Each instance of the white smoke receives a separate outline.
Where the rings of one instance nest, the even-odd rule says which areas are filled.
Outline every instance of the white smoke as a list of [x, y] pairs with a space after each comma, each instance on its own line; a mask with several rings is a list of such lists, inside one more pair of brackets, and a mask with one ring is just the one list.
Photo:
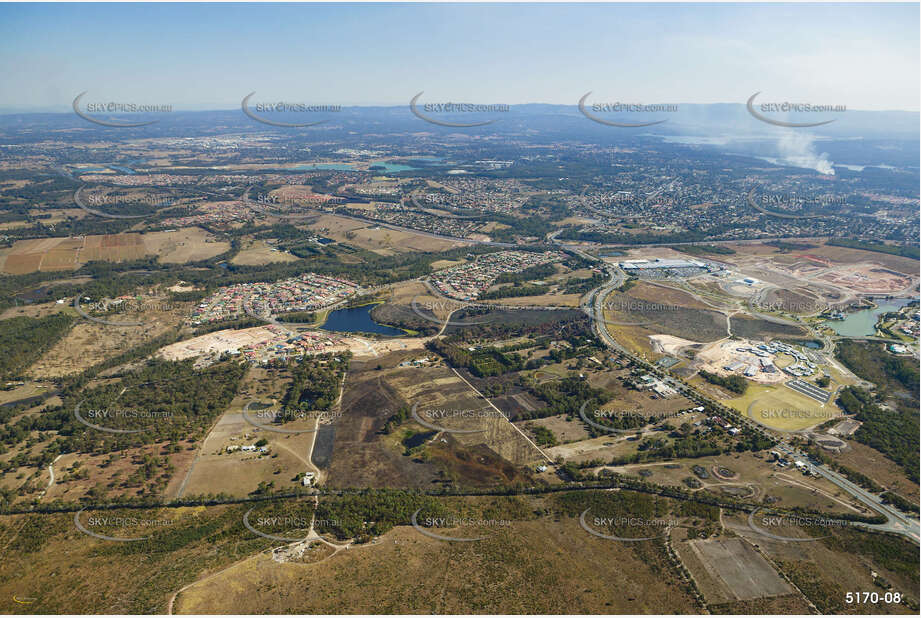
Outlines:
[[828, 158], [827, 153], [817, 154], [813, 136], [796, 130], [784, 131], [777, 144], [780, 160], [784, 163], [794, 166], [814, 170], [822, 174], [829, 175], [835, 175], [833, 164]]

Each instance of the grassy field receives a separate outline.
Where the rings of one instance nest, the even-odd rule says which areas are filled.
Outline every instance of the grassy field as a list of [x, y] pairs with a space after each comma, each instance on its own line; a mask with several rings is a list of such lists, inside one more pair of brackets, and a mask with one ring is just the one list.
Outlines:
[[275, 250], [264, 241], [261, 240], [249, 242], [230, 262], [236, 265], [262, 265], [272, 263], [297, 261], [297, 257], [284, 252]]
[[310, 229], [337, 241], [385, 255], [414, 251], [433, 252], [444, 251], [464, 244], [442, 240], [419, 234], [386, 228], [373, 223], [362, 222], [333, 215], [323, 214], [310, 224]]
[[[155, 529], [142, 529], [136, 526], [95, 528], [89, 524], [92, 512], [82, 513], [82, 524], [88, 529], [112, 536], [137, 537], [152, 535], [149, 541], [137, 542], [109, 542], [88, 536], [75, 529], [73, 513], [0, 517], [0, 547], [4, 547], [4, 559], [0, 563], [0, 598], [4, 612], [17, 614], [142, 613], [165, 613], [169, 599], [179, 588], [208, 572], [213, 572], [271, 546], [272, 541], [244, 533], [241, 520], [246, 507], [229, 507], [191, 508], [106, 513], [101, 516], [134, 517], [140, 522], [159, 522]], [[13, 602], [14, 596], [26, 603]]]
[[[142, 322], [136, 326], [120, 326], [95, 322], [80, 318], [66, 336], [28, 370], [34, 378], [52, 378], [74, 374], [104, 360], [142, 344], [179, 327], [192, 307], [192, 303], [177, 303], [169, 300], [165, 295], [157, 296], [144, 295], [130, 307], [135, 310], [100, 315], [101, 319], [118, 322]], [[67, 311], [75, 311], [70, 305], [64, 305]]]
[[[301, 433], [281, 433], [255, 427], [243, 418], [243, 406], [253, 401], [273, 405], [276, 410], [289, 382], [286, 375], [257, 368], [251, 368], [244, 379], [240, 392], [200, 445], [200, 451], [195, 461], [175, 476], [167, 491], [170, 497], [223, 493], [236, 496], [245, 496], [256, 490], [261, 482], [272, 483], [277, 490], [300, 487], [297, 474], [309, 471], [319, 471], [310, 462], [315, 435], [316, 422], [314, 418], [293, 420], [280, 427], [287, 431], [305, 430]], [[264, 438], [270, 451], [266, 454], [225, 451], [228, 446], [250, 445]], [[258, 409], [252, 408], [247, 416], [258, 423], [269, 424], [268, 420], [258, 416]]]
[[[393, 612], [427, 614], [460, 613], [697, 613], [693, 599], [668, 565], [659, 545], [640, 548], [591, 536], [579, 527], [577, 517], [560, 520], [514, 521], [511, 526], [474, 543], [448, 543], [422, 536], [410, 527], [399, 527], [383, 536], [377, 544], [343, 550], [319, 564], [278, 564], [261, 555], [182, 593], [176, 604], [177, 613], [293, 613], [336, 613], [347, 607], [350, 612], [375, 614]], [[276, 594], [256, 594], [269, 586]]]
[[783, 385], [773, 386], [750, 383], [744, 395], [722, 401], [727, 405], [757, 421], [773, 429], [790, 432], [804, 429], [824, 422], [842, 414], [832, 401], [824, 405]]
[[230, 243], [223, 241], [216, 241], [211, 235], [201, 228], [193, 227], [166, 232], [153, 232], [144, 235], [144, 245], [148, 253], [156, 254], [162, 263], [178, 264], [207, 259], [228, 251], [230, 247]]
[[[771, 497], [775, 504], [786, 508], [799, 507], [830, 513], [866, 513], [859, 503], [852, 501], [848, 495], [824, 479], [805, 476], [795, 470], [781, 469], [767, 462], [766, 456], [756, 456], [750, 452], [738, 454], [727, 454], [709, 457], [677, 460], [624, 466], [608, 467], [618, 473], [645, 479], [661, 485], [685, 486], [683, 479], [696, 476], [691, 469], [698, 464], [708, 470], [709, 478], [700, 480], [702, 486], [699, 491], [707, 490], [722, 495], [739, 497], [757, 503], [763, 503], [767, 497]], [[714, 474], [713, 468], [722, 467], [731, 470], [735, 475], [727, 479], [721, 479]], [[647, 470], [647, 474], [640, 474], [640, 470]]]

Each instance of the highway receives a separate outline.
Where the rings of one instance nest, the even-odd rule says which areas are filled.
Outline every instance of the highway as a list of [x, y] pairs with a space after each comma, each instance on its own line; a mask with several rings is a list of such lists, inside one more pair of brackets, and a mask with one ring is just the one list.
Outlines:
[[[880, 513], [887, 517], [888, 521], [884, 524], [872, 524], [862, 523], [856, 524], [872, 529], [904, 535], [916, 543], [921, 544], [921, 532], [918, 520], [914, 519], [891, 506], [883, 503], [880, 497], [864, 489], [823, 465], [812, 464], [817, 473], [856, 498], [871, 509]], [[798, 451], [788, 444], [782, 443], [777, 446], [778, 450], [796, 459], [813, 462], [807, 455]]]
[[[867, 491], [835, 472], [822, 465], [812, 465], [817, 473], [867, 506], [871, 509], [887, 517], [888, 521], [883, 524], [857, 524], [871, 529], [899, 534], [908, 538], [914, 542], [921, 544], [921, 532], [919, 532], [919, 521], [882, 502], [880, 497]], [[636, 357], [616, 342], [610, 335], [604, 325], [603, 307], [604, 299], [612, 290], [621, 286], [626, 275], [618, 267], [609, 265], [605, 267], [611, 278], [609, 282], [586, 295], [586, 299], [583, 303], [583, 309], [592, 308], [593, 327], [601, 340], [608, 346], [643, 366], [650, 364]], [[701, 403], [708, 403], [716, 409], [725, 409], [725, 406], [711, 400], [661, 371], [662, 381], [679, 392]], [[811, 461], [808, 456], [794, 449], [788, 444], [781, 442], [776, 448], [796, 459]], [[769, 435], [764, 427], [737, 413], [736, 419], [750, 428], [764, 435]]]
[[[594, 330], [605, 345], [641, 365], [652, 368], [650, 364], [636, 357], [612, 338], [604, 324], [603, 304], [606, 297], [615, 289], [623, 285], [627, 277], [626, 273], [619, 268], [585, 252], [579, 247], [562, 243], [555, 238], [563, 231], [559, 230], [546, 236], [547, 241], [592, 262], [601, 262], [609, 277], [608, 282], [585, 295], [581, 304], [582, 310], [592, 318]], [[919, 522], [891, 506], [883, 504], [881, 498], [869, 492], [822, 465], [813, 465], [817, 473], [873, 510], [884, 515], [889, 520], [884, 524], [858, 524], [868, 528], [902, 535], [917, 543], [921, 543], [921, 535]], [[488, 242], [442, 236], [426, 232], [346, 215], [336, 214], [338, 216], [401, 231], [410, 232], [444, 240], [501, 247], [514, 247], [508, 243]], [[663, 382], [668, 386], [700, 403], [707, 403], [718, 410], [726, 407], [708, 398], [662, 371], [658, 372]], [[736, 412], [735, 417], [738, 422], [763, 435], [777, 439], [774, 435], [768, 433], [764, 427]], [[808, 457], [782, 441], [777, 448], [792, 457], [808, 461]], [[775, 322], [786, 323], [781, 319], [760, 315], [759, 317]], [[764, 242], [765, 239], [746, 241], [751, 243]], [[673, 244], [695, 244], [691, 243], [668, 243]], [[244, 192], [244, 202], [248, 192]], [[720, 240], [712, 244], [720, 244]], [[435, 291], [428, 285], [430, 291]], [[643, 246], [657, 246], [652, 244]]]

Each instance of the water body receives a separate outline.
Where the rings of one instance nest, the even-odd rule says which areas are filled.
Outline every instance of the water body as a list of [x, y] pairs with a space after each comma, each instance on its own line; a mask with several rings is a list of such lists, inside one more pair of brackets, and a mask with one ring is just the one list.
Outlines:
[[371, 311], [376, 305], [364, 305], [366, 306], [335, 310], [330, 313], [321, 328], [329, 331], [351, 333], [369, 333], [390, 336], [405, 335], [403, 331], [374, 322], [370, 315]]
[[381, 162], [374, 162], [371, 167], [378, 168], [384, 167], [384, 170], [376, 169], [371, 169], [370, 172], [378, 171], [382, 171], [386, 173], [393, 173], [416, 170], [417, 168], [407, 165], [395, 163]]
[[353, 165], [348, 163], [319, 163], [315, 164], [303, 165], [295, 166], [290, 169], [297, 170], [322, 170], [345, 171], [355, 171]]
[[847, 314], [844, 321], [828, 321], [823, 323], [841, 336], [855, 337], [870, 336], [875, 335], [875, 326], [880, 315], [889, 312], [893, 312], [909, 304], [912, 299], [893, 299], [877, 301], [878, 307], [874, 309], [867, 309]]

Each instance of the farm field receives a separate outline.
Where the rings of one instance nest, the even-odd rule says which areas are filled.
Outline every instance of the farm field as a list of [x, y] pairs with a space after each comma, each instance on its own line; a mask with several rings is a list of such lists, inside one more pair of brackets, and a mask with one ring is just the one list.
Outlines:
[[288, 253], [281, 251], [275, 249], [265, 242], [260, 240], [247, 243], [245, 247], [231, 260], [231, 264], [252, 266], [255, 265], [261, 265], [279, 262], [288, 262], [297, 261], [297, 257]]
[[74, 238], [54, 238], [17, 241], [12, 247], [0, 250], [0, 272], [16, 275], [37, 272], [74, 270], [83, 264], [92, 261], [120, 262], [140, 259], [147, 255], [157, 255], [163, 263], [183, 263], [210, 258], [229, 250], [229, 243], [215, 240], [201, 228], [186, 228], [172, 232], [130, 233], [110, 235], [85, 236]]
[[408, 251], [436, 252], [449, 250], [466, 244], [452, 241], [447, 241], [421, 234], [391, 229], [373, 223], [354, 220], [327, 214], [321, 214], [309, 223], [308, 227], [312, 230], [338, 241], [385, 255], [391, 255]]
[[225, 241], [219, 241], [203, 229], [194, 227], [172, 231], [144, 233], [144, 245], [148, 253], [156, 254], [161, 263], [179, 264], [212, 258], [229, 250], [230, 244]]

